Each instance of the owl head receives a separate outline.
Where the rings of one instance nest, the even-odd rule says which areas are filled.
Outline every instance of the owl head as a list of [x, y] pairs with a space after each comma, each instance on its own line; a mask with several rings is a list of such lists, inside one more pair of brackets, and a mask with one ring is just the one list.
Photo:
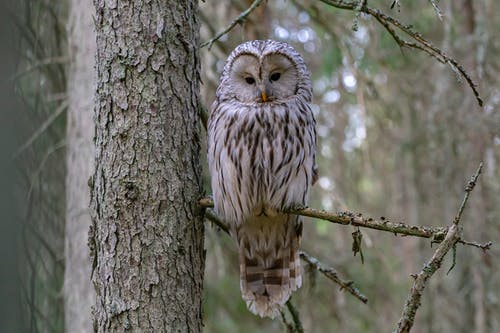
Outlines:
[[218, 100], [235, 99], [242, 103], [269, 103], [282, 101], [301, 96], [305, 101], [310, 102], [312, 97], [312, 92], [309, 73], [303, 59], [297, 51], [286, 43], [269, 40], [255, 40], [241, 44], [235, 48], [228, 58], [223, 71], [217, 94]]

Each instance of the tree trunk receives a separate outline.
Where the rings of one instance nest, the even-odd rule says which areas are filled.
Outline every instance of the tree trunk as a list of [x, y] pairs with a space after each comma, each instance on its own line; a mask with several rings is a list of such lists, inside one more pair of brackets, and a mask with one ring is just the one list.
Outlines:
[[95, 59], [95, 37], [93, 25], [94, 8], [90, 2], [86, 1], [72, 0], [70, 4], [70, 10], [68, 30], [69, 52], [71, 58], [68, 76], [68, 97], [69, 103], [67, 129], [67, 154], [65, 255], [64, 297], [65, 301], [65, 332], [91, 332], [91, 307], [95, 299], [95, 293], [90, 279], [91, 269], [90, 252], [87, 245], [88, 233], [91, 222], [89, 207], [90, 196], [87, 183], [93, 169], [94, 149], [92, 141], [94, 132], [92, 105], [94, 90], [94, 74], [92, 70]]
[[96, 126], [96, 163], [91, 202], [93, 224], [90, 241], [94, 256], [93, 279], [97, 293], [97, 302], [94, 315], [95, 330], [99, 332], [200, 332], [202, 325], [202, 285], [204, 266], [202, 213], [197, 202], [201, 195], [199, 126], [200, 122], [198, 111], [199, 76], [197, 0], [151, 2], [139, 0], [123, 1], [96, 0], [97, 65]]

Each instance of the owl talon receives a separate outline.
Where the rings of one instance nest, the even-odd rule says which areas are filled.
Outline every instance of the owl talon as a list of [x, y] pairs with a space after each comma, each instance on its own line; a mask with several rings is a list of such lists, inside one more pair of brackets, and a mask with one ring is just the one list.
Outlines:
[[308, 206], [306, 205], [299, 204], [292, 206], [291, 209], [294, 210], [302, 210], [308, 208]]

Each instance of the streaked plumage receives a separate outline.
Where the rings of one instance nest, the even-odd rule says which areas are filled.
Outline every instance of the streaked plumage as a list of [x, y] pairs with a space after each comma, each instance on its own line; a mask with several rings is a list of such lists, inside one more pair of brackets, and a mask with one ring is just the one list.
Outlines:
[[229, 224], [232, 236], [238, 243], [240, 262], [240, 281], [243, 298], [252, 312], [262, 316], [274, 317], [290, 296], [301, 284], [300, 262], [298, 253], [302, 227], [301, 217], [281, 213], [288, 207], [307, 205], [310, 187], [315, 176], [315, 160], [316, 138], [315, 122], [310, 105], [312, 94], [309, 73], [301, 56], [288, 44], [269, 40], [263, 41], [257, 40], [240, 44], [228, 58], [222, 74], [215, 101], [212, 106], [208, 127], [208, 160], [212, 183], [212, 188], [216, 213]]

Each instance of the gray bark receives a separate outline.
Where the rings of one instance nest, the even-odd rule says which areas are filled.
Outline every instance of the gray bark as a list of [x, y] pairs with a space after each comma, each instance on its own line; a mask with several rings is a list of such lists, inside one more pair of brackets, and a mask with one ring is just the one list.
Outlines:
[[95, 256], [93, 278], [97, 293], [97, 302], [94, 313], [95, 330], [99, 332], [200, 332], [202, 325], [202, 283], [204, 267], [202, 213], [197, 203], [201, 194], [199, 124], [198, 105], [199, 77], [197, 1], [167, 1], [153, 2], [138, 0], [124, 2], [96, 0], [97, 65], [96, 124], [96, 166], [92, 184], [92, 205], [93, 225], [90, 237], [91, 248]]
[[88, 180], [93, 170], [94, 149], [92, 141], [94, 133], [93, 112], [94, 79], [95, 75], [93, 70], [96, 48], [93, 19], [94, 9], [91, 2], [87, 1], [71, 0], [70, 6], [68, 32], [69, 52], [71, 59], [68, 74], [68, 99], [69, 103], [67, 120], [67, 163], [66, 186], [66, 209], [64, 293], [65, 305], [65, 332], [91, 332], [92, 328], [91, 313], [91, 307], [95, 298], [95, 293], [90, 279], [91, 267], [90, 252], [87, 245], [88, 233], [91, 222], [89, 207], [90, 198], [88, 186]]

